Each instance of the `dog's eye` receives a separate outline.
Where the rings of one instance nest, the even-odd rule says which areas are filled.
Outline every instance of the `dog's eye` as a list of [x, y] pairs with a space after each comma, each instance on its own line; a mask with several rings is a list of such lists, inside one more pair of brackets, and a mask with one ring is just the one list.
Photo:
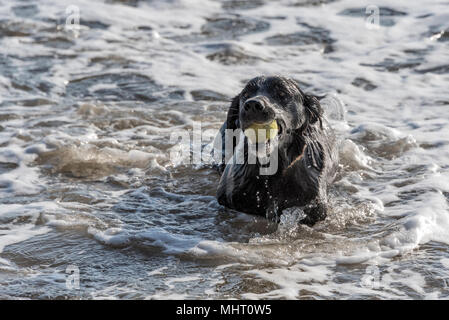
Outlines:
[[240, 98], [242, 101], [246, 100], [249, 96], [248, 92], [242, 92], [240, 96]]
[[278, 94], [277, 94], [279, 98], [283, 101], [286, 101], [287, 100], [289, 95], [288, 94], [287, 92], [283, 91], [278, 91]]

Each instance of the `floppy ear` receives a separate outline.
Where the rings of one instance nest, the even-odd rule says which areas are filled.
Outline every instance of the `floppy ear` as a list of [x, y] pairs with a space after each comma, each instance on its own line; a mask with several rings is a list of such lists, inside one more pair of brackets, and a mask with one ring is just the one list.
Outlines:
[[308, 124], [313, 124], [317, 122], [318, 121], [320, 121], [320, 126], [322, 126], [322, 120], [323, 110], [320, 104], [319, 99], [324, 98], [322, 97], [318, 97], [309, 93], [304, 93], [301, 89], [296, 81], [293, 82], [293, 83], [301, 94], [303, 99], [303, 104], [305, 108], [305, 111], [307, 119], [306, 123], [304, 124], [307, 129]]
[[239, 114], [240, 98], [240, 94], [239, 94], [232, 99], [231, 105], [228, 111], [227, 117], [226, 124], [227, 129], [236, 129], [240, 127], [239, 120]]
[[323, 110], [317, 97], [313, 95], [309, 94], [305, 93], [307, 94], [304, 94], [304, 105], [306, 113], [306, 114], [309, 124], [313, 124], [317, 122], [318, 121], [320, 121], [320, 125], [322, 125], [322, 120]]

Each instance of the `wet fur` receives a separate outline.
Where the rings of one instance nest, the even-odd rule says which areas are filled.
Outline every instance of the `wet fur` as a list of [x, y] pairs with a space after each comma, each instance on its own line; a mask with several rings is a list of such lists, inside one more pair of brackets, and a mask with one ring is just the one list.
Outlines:
[[[259, 175], [260, 164], [247, 164], [247, 154], [245, 150], [245, 164], [225, 164], [223, 151], [223, 161], [217, 170], [222, 174], [217, 191], [217, 199], [220, 204], [233, 209], [247, 213], [265, 216], [277, 220], [284, 209], [292, 207], [302, 207], [307, 216], [301, 222], [311, 226], [317, 222], [326, 218], [327, 189], [335, 176], [338, 163], [338, 156], [336, 148], [336, 140], [333, 132], [323, 117], [323, 111], [319, 101], [315, 96], [303, 93], [297, 84], [292, 80], [280, 77], [259, 77], [250, 81], [249, 85], [259, 86], [260, 97], [265, 92], [270, 92], [269, 98], [276, 106], [283, 105], [276, 100], [276, 87], [285, 85], [285, 91], [293, 95], [286, 98], [294, 100], [289, 102], [288, 106], [278, 112], [289, 120], [290, 127], [283, 128], [285, 132], [278, 150], [278, 171], [273, 175]], [[241, 128], [241, 96], [242, 92], [234, 98], [228, 111], [227, 118], [221, 129], [223, 147], [225, 129], [236, 129]], [[274, 86], [267, 89], [262, 86]]]

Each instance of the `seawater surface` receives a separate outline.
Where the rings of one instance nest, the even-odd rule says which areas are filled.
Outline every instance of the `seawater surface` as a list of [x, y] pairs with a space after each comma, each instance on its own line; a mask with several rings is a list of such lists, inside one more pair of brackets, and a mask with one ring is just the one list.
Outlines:
[[[448, 298], [449, 238], [449, 4], [443, 1], [347, 1], [303, 0], [267, 1], [200, 1], [0, 0], [0, 299], [158, 299], [162, 298], [341, 299], [413, 299]], [[171, 133], [200, 123], [209, 140], [224, 121], [231, 98], [238, 93], [247, 80], [262, 74], [278, 74], [296, 79], [304, 90], [325, 96], [323, 106], [340, 139], [340, 167], [337, 180], [330, 190], [330, 217], [311, 228], [297, 224], [298, 216], [294, 209], [283, 215], [280, 224], [223, 208], [216, 202], [215, 193], [219, 177], [208, 163], [188, 165], [174, 161], [169, 154], [179, 151], [180, 145], [170, 140]], [[368, 28], [365, 23], [367, 5], [379, 7], [379, 28]], [[76, 9], [80, 15], [80, 30], [68, 29], [66, 23]], [[79, 270], [79, 289], [67, 285], [70, 270]]]

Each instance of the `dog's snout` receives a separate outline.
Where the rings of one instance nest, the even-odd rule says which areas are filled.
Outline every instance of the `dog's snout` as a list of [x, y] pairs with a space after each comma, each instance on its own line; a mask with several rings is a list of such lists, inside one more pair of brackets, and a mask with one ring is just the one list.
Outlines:
[[248, 100], [244, 105], [244, 107], [245, 111], [252, 112], [258, 112], [263, 111], [264, 107], [264, 106], [260, 101], [256, 100]]
[[264, 97], [258, 96], [247, 100], [242, 106], [240, 112], [240, 122], [243, 128], [247, 127], [253, 123], [264, 123], [273, 120], [275, 115], [273, 108], [265, 99]]

